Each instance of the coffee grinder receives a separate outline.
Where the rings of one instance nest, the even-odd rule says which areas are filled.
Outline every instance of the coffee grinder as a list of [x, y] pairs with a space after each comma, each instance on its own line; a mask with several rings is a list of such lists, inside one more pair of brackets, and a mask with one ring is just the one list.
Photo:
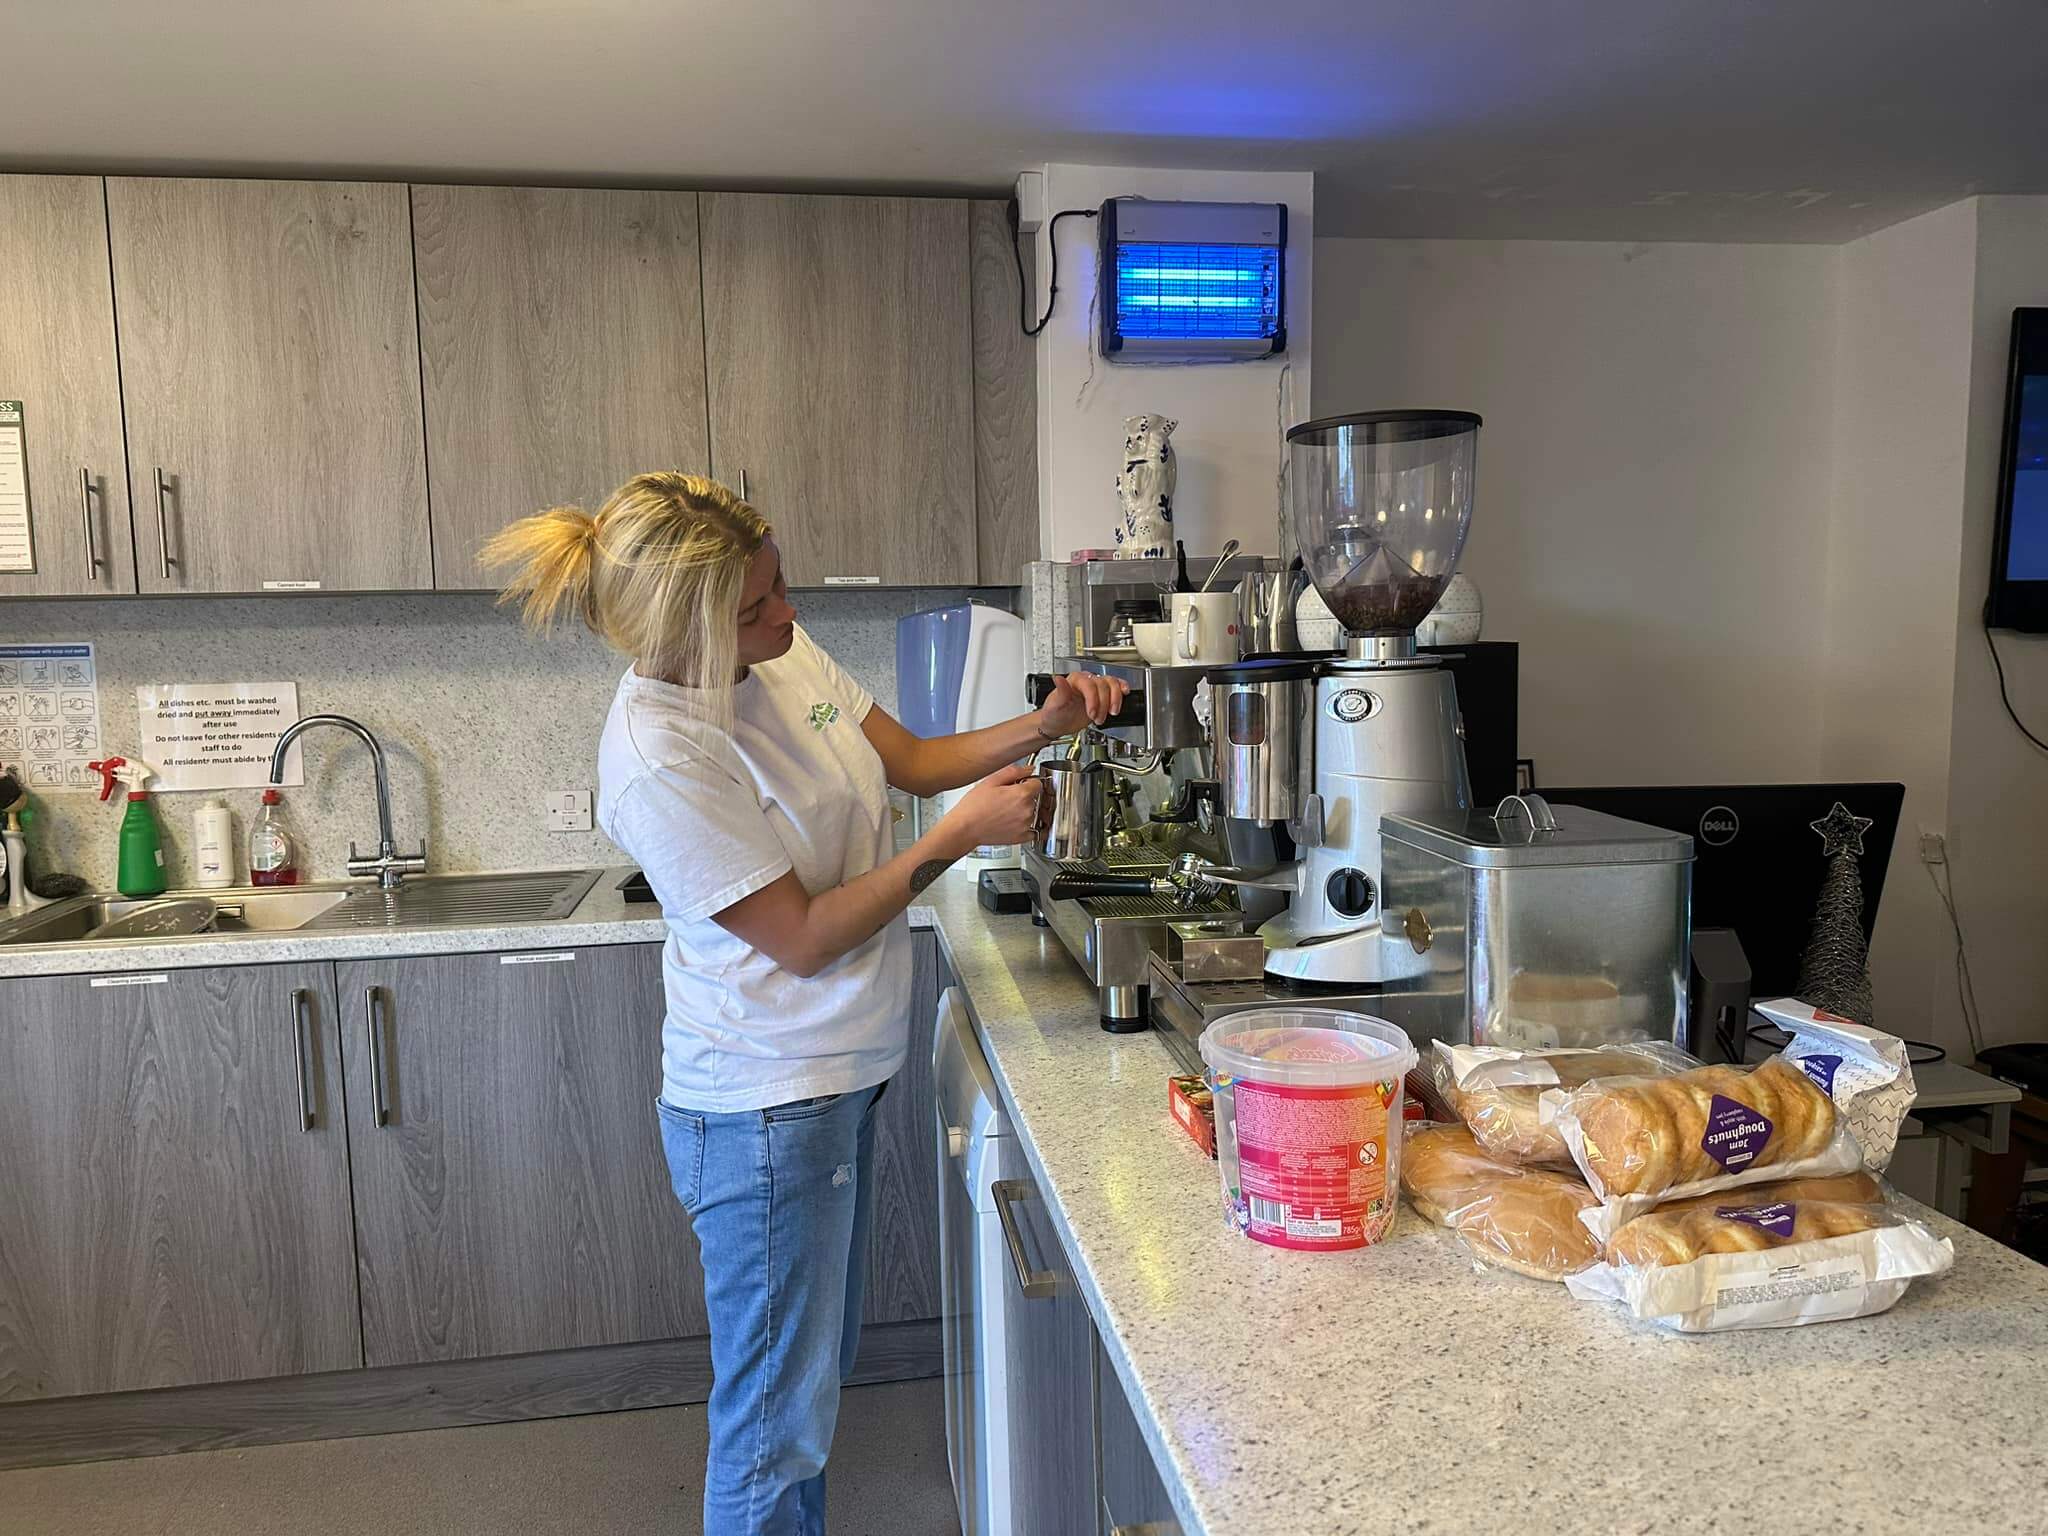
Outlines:
[[1297, 856], [1266, 871], [1258, 884], [1290, 886], [1289, 906], [1263, 926], [1267, 975], [1295, 983], [1369, 987], [1398, 979], [1413, 950], [1381, 941], [1381, 815], [1419, 815], [1469, 808], [1470, 790], [1454, 681], [1436, 658], [1418, 655], [1415, 634], [1454, 574], [1472, 512], [1479, 416], [1464, 412], [1396, 409], [1308, 421], [1288, 431], [1291, 520], [1308, 576], [1344, 630], [1342, 655], [1316, 660], [1288, 659], [1211, 670], [1213, 744], [1221, 810], [1236, 826], [1232, 849], [1255, 844], [1254, 829], [1284, 829]]

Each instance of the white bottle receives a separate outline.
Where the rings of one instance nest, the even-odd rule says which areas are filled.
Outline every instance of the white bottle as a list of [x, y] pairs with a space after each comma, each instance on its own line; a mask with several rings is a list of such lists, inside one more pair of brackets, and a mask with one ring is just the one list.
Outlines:
[[195, 813], [194, 862], [197, 885], [201, 888], [220, 888], [235, 884], [234, 844], [231, 813], [223, 800], [216, 797], [202, 804]]

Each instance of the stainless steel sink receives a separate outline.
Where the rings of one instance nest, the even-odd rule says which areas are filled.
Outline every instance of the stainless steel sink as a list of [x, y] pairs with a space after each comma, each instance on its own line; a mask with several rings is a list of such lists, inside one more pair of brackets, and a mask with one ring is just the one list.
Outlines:
[[[170, 892], [168, 898], [206, 900], [214, 908], [206, 936], [297, 931], [326, 932], [359, 928], [422, 929], [553, 921], [567, 919], [602, 873], [598, 870], [557, 871], [414, 877], [392, 892], [355, 882], [276, 888]], [[92, 894], [65, 901], [13, 920], [0, 919], [0, 947], [139, 940], [95, 940], [96, 930], [149, 906], [151, 901]]]
[[498, 925], [504, 923], [559, 921], [569, 917], [595, 882], [600, 871], [568, 871], [413, 877], [394, 890], [357, 886], [345, 901], [303, 924], [307, 932], [369, 927], [417, 929]]

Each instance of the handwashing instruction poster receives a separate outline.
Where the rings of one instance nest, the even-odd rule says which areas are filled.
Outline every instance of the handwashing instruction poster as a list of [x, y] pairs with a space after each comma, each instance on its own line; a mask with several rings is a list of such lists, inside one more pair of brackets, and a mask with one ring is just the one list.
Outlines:
[[[269, 785], [271, 756], [281, 732], [300, 717], [295, 682], [237, 682], [154, 684], [137, 687], [141, 758], [160, 775], [150, 783], [151, 790], [178, 791], [252, 787]], [[286, 754], [284, 785], [304, 784], [300, 750], [296, 742]]]
[[89, 641], [76, 643], [0, 644], [0, 766], [12, 770], [31, 792], [98, 789], [98, 779], [86, 765], [103, 755], [94, 647]]

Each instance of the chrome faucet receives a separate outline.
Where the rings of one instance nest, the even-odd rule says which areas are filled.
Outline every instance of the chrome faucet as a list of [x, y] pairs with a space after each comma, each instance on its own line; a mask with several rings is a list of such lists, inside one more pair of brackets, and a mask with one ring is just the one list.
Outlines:
[[297, 737], [313, 726], [335, 726], [353, 733], [368, 747], [373, 765], [380, 840], [376, 858], [360, 856], [355, 841], [350, 842], [347, 869], [351, 876], [375, 876], [383, 890], [396, 890], [407, 873], [424, 873], [427, 867], [426, 842], [421, 838], [418, 854], [400, 854], [396, 852], [391, 812], [388, 777], [384, 753], [375, 736], [358, 721], [332, 713], [303, 717], [280, 733], [271, 758], [270, 783], [281, 784], [287, 749]]

